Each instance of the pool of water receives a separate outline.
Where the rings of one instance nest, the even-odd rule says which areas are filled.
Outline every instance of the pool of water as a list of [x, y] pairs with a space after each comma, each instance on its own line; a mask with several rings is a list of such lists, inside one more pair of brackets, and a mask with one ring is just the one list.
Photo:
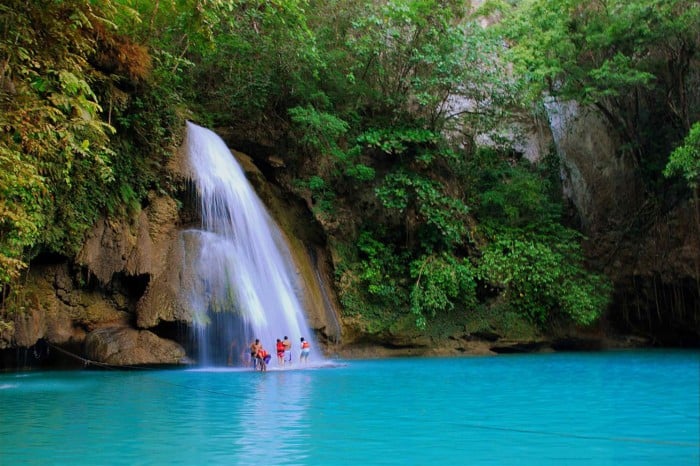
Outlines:
[[337, 361], [332, 367], [256, 372], [245, 370], [44, 371], [0, 374], [0, 464], [216, 464], [239, 465], [500, 465], [507, 464], [530, 465], [597, 464], [608, 465], [698, 465], [700, 461], [700, 351], [626, 351], [598, 353], [568, 353], [482, 357]]

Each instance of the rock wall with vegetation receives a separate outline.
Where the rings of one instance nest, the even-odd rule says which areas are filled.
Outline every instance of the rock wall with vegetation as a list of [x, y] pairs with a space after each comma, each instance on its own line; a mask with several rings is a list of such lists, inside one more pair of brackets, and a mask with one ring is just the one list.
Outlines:
[[652, 342], [659, 344], [696, 344], [700, 327], [698, 308], [700, 257], [700, 229], [698, 204], [689, 199], [665, 193], [667, 205], [662, 204], [663, 199], [649, 192], [644, 176], [636, 168], [634, 160], [621, 150], [622, 142], [598, 112], [582, 110], [574, 103], [550, 106], [550, 118], [564, 175], [565, 193], [574, 206], [581, 230], [586, 234], [584, 249], [589, 260], [610, 278], [614, 286], [613, 297], [607, 316], [608, 324], [620, 329], [628, 329]]
[[[273, 214], [288, 234], [303, 280], [324, 283], [308, 300], [312, 322], [323, 341], [347, 352], [376, 348], [422, 354], [441, 348], [450, 353], [517, 349], [627, 334], [660, 344], [698, 344], [700, 319], [698, 256], [698, 177], [700, 173], [699, 91], [700, 6], [688, 0], [582, 2], [577, 0], [510, 2], [439, 0], [239, 2], [203, 0], [141, 2], [73, 0], [30, 2], [8, 1], [0, 5], [0, 338], [3, 362], [15, 348], [49, 343], [82, 352], [91, 333], [90, 355], [103, 360], [148, 363], [140, 348], [162, 341], [152, 360], [172, 364], [182, 353], [170, 344], [190, 317], [176, 293], [187, 277], [176, 273], [187, 249], [177, 232], [198, 219], [189, 205], [187, 183], [176, 168], [186, 118], [217, 130], [232, 147], [248, 154], [260, 171], [247, 170]], [[120, 346], [136, 348], [132, 357], [118, 356]], [[541, 138], [525, 140], [532, 127]], [[552, 140], [542, 127], [549, 120]]]

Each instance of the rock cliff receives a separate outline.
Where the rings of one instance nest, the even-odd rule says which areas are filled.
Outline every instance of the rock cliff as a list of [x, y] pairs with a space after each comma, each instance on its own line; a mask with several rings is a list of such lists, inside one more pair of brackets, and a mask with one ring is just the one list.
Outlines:
[[[196, 236], [181, 234], [199, 221], [191, 194], [187, 189], [187, 168], [184, 152], [177, 151], [167, 169], [183, 188], [178, 199], [153, 193], [143, 209], [129, 218], [121, 220], [102, 218], [93, 228], [76, 258], [40, 257], [32, 264], [22, 290], [22, 306], [15, 309], [11, 326], [0, 331], [0, 348], [31, 348], [39, 343], [70, 348], [78, 356], [113, 366], [188, 363], [181, 337], [188, 332], [172, 330], [179, 328], [186, 329], [191, 325], [192, 315], [181, 292], [192, 287], [187, 260], [195, 255], [187, 253], [195, 247]], [[307, 290], [305, 301], [309, 322], [321, 342], [339, 342], [341, 332], [329, 280], [322, 277], [329, 272], [321, 232], [314, 229], [313, 220], [302, 203], [295, 202], [277, 192], [245, 154], [235, 153], [247, 175], [284, 231], [296, 261], [301, 286]]]
[[645, 190], [640, 170], [630, 158], [626, 158], [613, 131], [598, 113], [572, 102], [549, 102], [547, 106], [550, 125], [561, 163], [564, 194], [575, 207], [580, 227], [586, 237], [585, 250], [592, 266], [603, 271], [612, 280], [614, 288], [613, 302], [604, 318], [610, 332], [632, 333], [646, 337], [650, 343], [665, 345], [700, 345], [700, 207], [689, 200], [680, 200], [670, 205], [662, 205], [657, 197]]
[[[612, 335], [635, 335], [629, 342], [696, 346], [700, 341], [700, 227], [698, 206], [686, 200], [663, 210], [655, 208], [632, 161], [619, 157], [619, 144], [611, 130], [596, 113], [572, 103], [547, 103], [550, 132], [539, 129], [531, 133], [526, 156], [535, 162], [542, 156], [531, 148], [545, 148], [553, 140], [560, 158], [563, 194], [575, 208], [577, 224], [586, 235], [585, 250], [592, 266], [606, 273], [614, 283], [614, 301], [593, 337], [571, 328], [537, 341], [519, 341], [513, 330], [446, 324], [441, 341], [399, 325], [379, 341], [366, 338], [350, 318], [341, 319], [333, 287], [333, 259], [327, 241], [336, 225], [325, 225], [311, 214], [308, 203], [284, 192], [284, 162], [273, 157], [253, 159], [242, 153], [234, 153], [254, 187], [284, 232], [296, 262], [299, 279], [306, 291], [305, 302], [309, 322], [328, 353], [340, 351], [347, 355], [416, 354], [488, 354], [493, 352], [538, 350], [547, 347], [605, 347], [604, 339]], [[66, 347], [94, 361], [115, 365], [187, 363], [182, 335], [191, 323], [192, 315], [180, 293], [192, 285], [187, 259], [197, 237], [181, 233], [200, 221], [187, 186], [187, 167], [181, 150], [172, 157], [168, 170], [183, 188], [173, 197], [152, 193], [141, 211], [124, 220], [101, 219], [86, 238], [83, 248], [75, 259], [39, 256], [31, 265], [21, 292], [21, 305], [14, 310], [11, 325], [0, 328], [0, 348], [33, 348], [39, 343]], [[256, 162], [279, 176], [273, 184], [256, 166]]]

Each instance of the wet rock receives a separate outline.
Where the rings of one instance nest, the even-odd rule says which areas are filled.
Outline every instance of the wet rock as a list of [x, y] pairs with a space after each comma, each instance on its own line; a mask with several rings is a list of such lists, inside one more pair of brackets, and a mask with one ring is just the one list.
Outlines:
[[79, 264], [84, 266], [103, 284], [109, 283], [115, 273], [122, 272], [128, 275], [148, 274], [158, 276], [167, 266], [165, 259], [176, 236], [176, 226], [178, 219], [178, 207], [174, 199], [168, 197], [152, 195], [149, 206], [129, 219], [119, 221], [102, 219], [93, 228], [76, 259]]
[[121, 366], [131, 365], [180, 364], [185, 361], [185, 349], [174, 341], [161, 338], [149, 331], [132, 329], [124, 327], [117, 328], [105, 328], [96, 330], [87, 335], [85, 342], [85, 354], [87, 359], [107, 364]]

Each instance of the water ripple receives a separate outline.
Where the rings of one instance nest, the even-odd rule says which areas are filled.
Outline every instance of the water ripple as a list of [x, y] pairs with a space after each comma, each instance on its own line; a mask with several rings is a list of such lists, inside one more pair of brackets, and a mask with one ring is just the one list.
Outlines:
[[442, 464], [615, 464], [628, 465], [665, 464], [697, 466], [700, 459], [699, 353], [695, 352], [651, 352], [545, 355], [484, 358], [353, 361], [332, 369], [283, 370], [264, 373], [248, 371], [36, 372], [25, 378], [0, 373], [0, 464], [274, 464], [279, 465], [424, 464], [438, 462]]

